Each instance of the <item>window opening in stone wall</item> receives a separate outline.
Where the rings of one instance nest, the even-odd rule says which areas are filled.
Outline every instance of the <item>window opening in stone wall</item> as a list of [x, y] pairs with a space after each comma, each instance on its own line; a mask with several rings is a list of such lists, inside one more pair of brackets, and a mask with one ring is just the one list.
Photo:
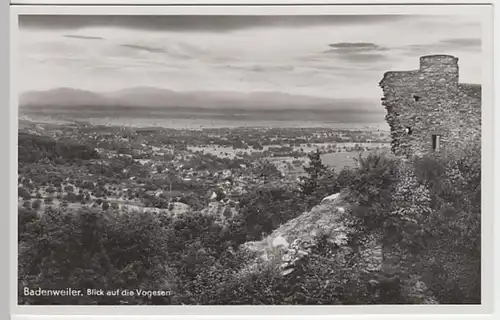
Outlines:
[[432, 135], [432, 146], [433, 150], [438, 151], [440, 147], [440, 136], [438, 135]]
[[411, 127], [406, 127], [406, 133], [409, 135], [413, 134], [411, 133], [413, 132]]

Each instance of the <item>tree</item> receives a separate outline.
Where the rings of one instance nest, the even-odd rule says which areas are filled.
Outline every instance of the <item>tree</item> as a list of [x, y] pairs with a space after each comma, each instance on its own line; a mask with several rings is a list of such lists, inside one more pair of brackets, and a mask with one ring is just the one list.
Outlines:
[[41, 207], [41, 201], [40, 199], [36, 199], [32, 204], [32, 208], [36, 210], [40, 209]]
[[245, 240], [256, 240], [261, 239], [264, 233], [269, 233], [284, 223], [296, 217], [302, 211], [298, 210], [301, 199], [297, 195], [296, 191], [286, 186], [281, 186], [266, 184], [248, 191], [241, 198], [239, 203], [240, 209], [239, 215], [243, 221], [244, 224], [240, 234], [234, 234], [230, 235], [231, 239], [243, 238]]
[[29, 226], [29, 224], [36, 220], [38, 217], [36, 210], [30, 210], [30, 208], [25, 207], [27, 208], [19, 208], [18, 213], [18, 231], [19, 241], [22, 241], [24, 238], [24, 234], [27, 230]]
[[69, 202], [75, 202], [77, 198], [77, 197], [73, 192], [69, 192], [62, 198], [65, 200]]
[[[167, 252], [164, 230], [155, 216], [139, 212], [109, 212], [104, 215], [98, 210], [81, 209], [77, 212], [54, 210], [48, 210], [38, 218], [29, 212], [21, 213], [27, 229], [19, 255], [19, 287], [21, 291], [24, 286], [59, 289], [67, 287], [86, 288], [97, 288], [106, 290], [148, 288], [159, 290], [170, 290], [172, 279], [166, 274]], [[29, 297], [19, 294], [20, 304], [118, 304], [125, 299], [130, 304], [151, 304], [152, 300], [146, 297], [101, 296], [69, 296], [61, 297], [47, 296]]]
[[303, 195], [308, 196], [312, 194], [318, 188], [319, 184], [319, 180], [324, 176], [327, 171], [327, 167], [322, 163], [320, 150], [318, 149], [308, 155], [309, 161], [308, 166], [303, 167], [307, 175], [303, 180], [300, 186], [302, 191]]
[[49, 193], [53, 193], [57, 190], [52, 186], [50, 186], [46, 188], [46, 192]]
[[281, 178], [281, 173], [276, 166], [276, 165], [271, 162], [267, 160], [263, 160], [258, 162], [256, 166], [254, 168], [254, 173], [256, 173], [259, 177], [263, 179], [265, 183], [275, 178]]
[[18, 197], [20, 197], [24, 200], [29, 200], [31, 199], [31, 195], [27, 189], [21, 187], [19, 188], [18, 189]]
[[423, 216], [419, 223], [426, 232], [423, 237], [425, 248], [419, 256], [423, 263], [423, 275], [438, 300], [442, 303], [456, 304], [461, 303], [480, 303], [481, 299], [481, 163], [481, 154], [480, 145], [473, 144], [453, 153], [429, 155], [412, 160], [416, 175], [421, 183], [429, 187], [431, 199], [432, 213]]

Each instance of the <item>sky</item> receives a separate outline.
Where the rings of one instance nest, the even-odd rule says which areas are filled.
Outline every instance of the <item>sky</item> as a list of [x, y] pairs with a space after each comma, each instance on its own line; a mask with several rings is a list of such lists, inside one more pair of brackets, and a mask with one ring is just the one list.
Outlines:
[[461, 82], [481, 83], [481, 21], [479, 16], [383, 15], [293, 16], [44, 16], [19, 16], [19, 45], [20, 91], [45, 90], [63, 87], [94, 91], [112, 91], [135, 87], [155, 87], [178, 91], [232, 91], [243, 92], [268, 91], [340, 99], [358, 99], [362, 101], [373, 101], [379, 108], [381, 93], [378, 84], [385, 71], [418, 69], [419, 56], [430, 54], [452, 54], [459, 58]]

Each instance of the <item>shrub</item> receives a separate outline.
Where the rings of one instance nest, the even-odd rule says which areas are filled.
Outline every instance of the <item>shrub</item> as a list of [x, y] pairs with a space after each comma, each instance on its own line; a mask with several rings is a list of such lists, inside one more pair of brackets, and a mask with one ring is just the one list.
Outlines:
[[25, 232], [29, 229], [29, 224], [35, 221], [38, 217], [36, 210], [32, 210], [29, 208], [19, 208], [18, 211], [18, 233], [19, 239], [21, 242], [23, 238], [24, 240], [24, 236]]
[[[100, 289], [127, 289], [134, 290], [138, 288], [169, 289], [170, 282], [165, 273], [165, 266], [167, 262], [165, 236], [162, 229], [154, 216], [138, 212], [123, 212], [106, 216], [98, 212], [83, 209], [76, 212], [56, 210], [48, 210], [38, 219], [30, 223], [23, 242], [23, 249], [19, 255], [19, 281], [21, 290], [24, 286], [52, 289], [70, 288], [81, 289], [93, 288]], [[119, 297], [95, 296], [73, 297], [26, 297], [20, 294], [20, 304], [119, 304], [121, 300], [126, 300], [130, 303], [147, 304], [153, 303], [148, 299]]]
[[102, 205], [102, 209], [105, 210], [109, 209], [110, 206], [108, 202], [103, 202]]
[[358, 227], [362, 227], [367, 234], [371, 234], [371, 232], [379, 232], [384, 228], [384, 224], [389, 216], [392, 199], [391, 195], [395, 184], [398, 178], [397, 173], [399, 163], [398, 159], [384, 153], [373, 152], [364, 157], [360, 156], [358, 159], [358, 167], [352, 170], [351, 174], [344, 174], [344, 178], [348, 175], [350, 180], [342, 183], [344, 183], [350, 197], [349, 201], [355, 206], [353, 210], [353, 218], [358, 222]]
[[24, 188], [20, 187], [18, 189], [18, 197], [20, 197], [24, 200], [30, 200], [32, 197], [29, 191]]
[[41, 200], [39, 199], [35, 199], [37, 200], [33, 201], [32, 206], [33, 209], [38, 210], [41, 208]]
[[453, 153], [430, 155], [413, 159], [416, 174], [422, 183], [428, 186], [431, 195], [432, 211], [422, 223], [426, 231], [425, 245], [426, 249], [420, 258], [427, 271], [423, 273], [435, 294], [442, 303], [480, 303], [481, 280], [481, 161], [480, 146], [472, 145]]
[[298, 194], [294, 190], [287, 186], [282, 186], [270, 184], [265, 184], [254, 189], [245, 194], [241, 197], [239, 205], [240, 209], [240, 214], [244, 223], [244, 227], [246, 236], [246, 240], [259, 240], [264, 233], [268, 233], [287, 221], [296, 217], [301, 213], [301, 200]]

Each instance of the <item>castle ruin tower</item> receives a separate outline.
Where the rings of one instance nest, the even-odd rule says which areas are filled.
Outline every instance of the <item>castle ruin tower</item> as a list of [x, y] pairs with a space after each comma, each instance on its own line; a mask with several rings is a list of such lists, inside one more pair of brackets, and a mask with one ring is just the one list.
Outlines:
[[384, 105], [387, 111], [386, 120], [390, 126], [391, 134], [391, 149], [397, 155], [405, 156], [420, 155], [432, 152], [437, 152], [458, 146], [471, 138], [476, 139], [477, 134], [480, 130], [481, 100], [481, 85], [460, 84], [458, 58], [448, 55], [430, 55], [421, 57], [419, 69], [408, 71], [396, 71], [386, 72], [379, 85], [383, 91], [382, 105]]
[[430, 56], [424, 56], [420, 58], [419, 79], [422, 84], [432, 87], [440, 86], [451, 87], [457, 87], [459, 82], [459, 75], [458, 58], [447, 55], [432, 55]]

